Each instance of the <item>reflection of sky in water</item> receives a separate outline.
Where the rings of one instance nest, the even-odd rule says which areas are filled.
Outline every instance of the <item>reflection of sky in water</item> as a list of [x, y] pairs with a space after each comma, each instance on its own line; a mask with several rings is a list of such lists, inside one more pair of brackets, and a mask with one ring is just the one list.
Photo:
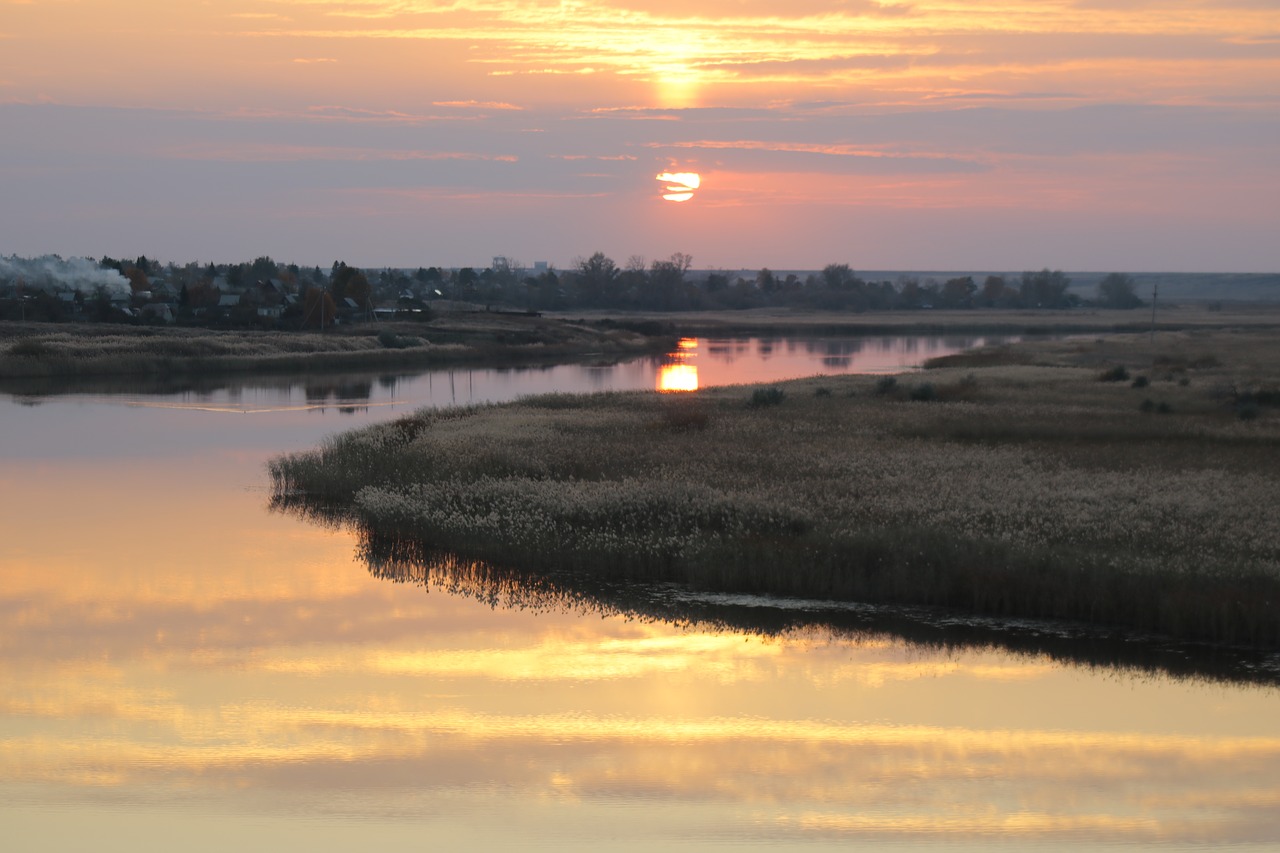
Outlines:
[[[368, 408], [349, 416], [282, 405], [307, 398], [302, 391], [240, 391], [238, 403], [255, 414], [149, 408], [73, 397], [30, 408], [1, 403], [0, 558], [0, 820], [19, 849], [154, 849], [180, 836], [185, 850], [296, 841], [317, 849], [478, 845], [651, 847], [673, 842], [847, 847], [850, 842], [982, 847], [991, 836], [1041, 850], [1101, 842], [1174, 849], [1212, 842], [1280, 843], [1280, 697], [1274, 689], [1203, 685], [1078, 668], [991, 651], [929, 651], [882, 639], [857, 643], [810, 632], [773, 640], [573, 613], [515, 611], [371, 577], [354, 557], [352, 536], [265, 511], [264, 462], [277, 451], [311, 446], [326, 433], [424, 403], [418, 379], [372, 388]], [[698, 342], [699, 381], [723, 382], [729, 368], [706, 358], [714, 348], [761, 375], [760, 358], [861, 358], [869, 349], [776, 343]], [[548, 372], [471, 375], [468, 393], [487, 394]], [[654, 387], [658, 361], [616, 368], [642, 387]], [[468, 372], [454, 371], [453, 394]]]

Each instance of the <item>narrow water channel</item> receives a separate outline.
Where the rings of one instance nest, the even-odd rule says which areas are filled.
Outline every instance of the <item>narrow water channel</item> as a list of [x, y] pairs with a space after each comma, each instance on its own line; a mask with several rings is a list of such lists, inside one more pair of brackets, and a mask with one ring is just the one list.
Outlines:
[[13, 850], [306, 848], [735, 849], [1080, 849], [1275, 849], [1280, 840], [1280, 691], [1268, 677], [1231, 679], [1127, 659], [1112, 667], [1042, 638], [1019, 645], [933, 624], [910, 632], [875, 618], [796, 617], [760, 601], [693, 601], [670, 589], [638, 605], [611, 596], [540, 596], [438, 570], [433, 578], [371, 571], [355, 534], [269, 510], [265, 463], [274, 454], [311, 447], [331, 433], [428, 405], [473, 404], [544, 392], [703, 387], [838, 372], [893, 372], [979, 342], [973, 339], [698, 340], [663, 359], [518, 370], [458, 370], [403, 376], [296, 377], [175, 389], [118, 386], [62, 393], [30, 388], [0, 397], [0, 825]]

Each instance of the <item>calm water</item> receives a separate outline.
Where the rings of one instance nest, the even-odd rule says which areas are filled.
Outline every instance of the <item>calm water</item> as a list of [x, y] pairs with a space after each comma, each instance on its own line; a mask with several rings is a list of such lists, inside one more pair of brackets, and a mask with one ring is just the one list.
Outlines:
[[310, 447], [327, 434], [424, 406], [499, 400], [546, 391], [673, 387], [782, 379], [820, 372], [893, 372], [976, 340], [697, 341], [669, 358], [616, 365], [269, 382], [183, 392], [0, 396], [0, 817], [5, 850], [219, 850], [301, 844], [312, 850], [516, 847], [523, 849], [767, 848], [1120, 849], [1280, 849], [1280, 692], [1274, 687], [1174, 678], [1152, 671], [1095, 667], [982, 646], [912, 645], [892, 634], [802, 627], [771, 633], [602, 613], [591, 607], [493, 607], [478, 598], [375, 577], [357, 556], [354, 535], [269, 511], [264, 464], [275, 453]]

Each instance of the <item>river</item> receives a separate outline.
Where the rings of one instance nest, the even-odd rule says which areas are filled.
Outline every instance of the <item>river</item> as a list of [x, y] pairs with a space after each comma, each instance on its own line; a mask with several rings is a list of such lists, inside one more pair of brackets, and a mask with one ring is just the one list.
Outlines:
[[872, 621], [796, 617], [763, 601], [693, 602], [703, 610], [488, 596], [461, 583], [455, 591], [375, 576], [360, 558], [354, 534], [270, 510], [265, 462], [278, 453], [312, 447], [328, 434], [427, 406], [479, 403], [550, 391], [697, 387], [838, 372], [894, 372], [980, 342], [975, 338], [690, 340], [669, 357], [612, 364], [205, 383], [198, 388], [0, 394], [0, 825], [11, 850], [440, 849], [990, 849], [1277, 849], [1280, 845], [1280, 692], [1273, 677], [1220, 677], [1203, 667], [1143, 666], [1139, 654], [1105, 666], [1044, 626], [1031, 626], [1026, 643], [937, 620], [922, 643]]

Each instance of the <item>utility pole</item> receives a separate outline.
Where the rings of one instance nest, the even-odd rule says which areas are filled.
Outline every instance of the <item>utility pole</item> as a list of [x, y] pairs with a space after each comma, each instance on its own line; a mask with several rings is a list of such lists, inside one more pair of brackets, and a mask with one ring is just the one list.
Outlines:
[[1154, 345], [1154, 337], [1156, 318], [1156, 307], [1158, 291], [1158, 283], [1153, 283], [1152, 304], [1152, 313], [1150, 335], [1151, 344]]

